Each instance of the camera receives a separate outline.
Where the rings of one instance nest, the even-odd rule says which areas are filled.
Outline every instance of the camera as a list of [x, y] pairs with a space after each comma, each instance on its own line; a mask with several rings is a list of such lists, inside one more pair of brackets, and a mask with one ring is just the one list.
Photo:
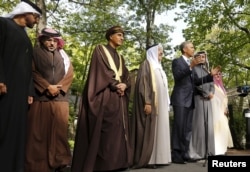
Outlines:
[[243, 97], [247, 96], [250, 91], [250, 86], [246, 85], [242, 85], [244, 86], [238, 86], [237, 88], [237, 92], [240, 93], [239, 96]]

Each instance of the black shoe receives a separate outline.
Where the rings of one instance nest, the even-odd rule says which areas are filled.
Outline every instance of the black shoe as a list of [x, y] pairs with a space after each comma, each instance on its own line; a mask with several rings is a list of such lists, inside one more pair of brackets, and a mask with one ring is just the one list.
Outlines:
[[166, 164], [158, 164], [155, 166], [159, 167], [170, 166], [171, 164], [172, 163], [168, 163]]
[[198, 161], [199, 160], [193, 159], [189, 159], [185, 161], [189, 163], [194, 163]]
[[172, 159], [172, 163], [179, 164], [186, 164], [186, 162], [182, 159]]
[[[117, 172], [130, 171], [130, 168], [120, 168], [118, 169], [105, 171], [108, 172]], [[102, 172], [100, 171], [92, 171], [95, 172]]]
[[145, 168], [153, 169], [157, 169], [157, 166], [154, 164], [148, 164], [148, 166], [147, 164]]

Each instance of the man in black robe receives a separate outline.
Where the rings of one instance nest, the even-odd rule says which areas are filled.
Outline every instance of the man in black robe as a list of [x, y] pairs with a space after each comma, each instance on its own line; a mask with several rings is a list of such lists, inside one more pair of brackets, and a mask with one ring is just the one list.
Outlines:
[[72, 165], [72, 172], [82, 172], [107, 171], [121, 169], [125, 169], [129, 167], [131, 162], [131, 152], [128, 137], [128, 108], [130, 88], [130, 82], [128, 69], [126, 67], [123, 57], [117, 53], [116, 48], [122, 45], [124, 33], [121, 27], [117, 26], [114, 26], [107, 31], [106, 36], [108, 43], [107, 45], [97, 45], [92, 55], [88, 77], [82, 96], [82, 103], [78, 119]]
[[[4, 17], [0, 17], [0, 166], [7, 172], [24, 172], [24, 159], [26, 123], [26, 119], [28, 108], [28, 98], [31, 81], [32, 67], [32, 44], [25, 30], [26, 27], [33, 28], [33, 26], [39, 22], [39, 18], [42, 12], [35, 4], [26, 0], [19, 3], [13, 10], [13, 11]], [[29, 99], [29, 104], [33, 101]]]

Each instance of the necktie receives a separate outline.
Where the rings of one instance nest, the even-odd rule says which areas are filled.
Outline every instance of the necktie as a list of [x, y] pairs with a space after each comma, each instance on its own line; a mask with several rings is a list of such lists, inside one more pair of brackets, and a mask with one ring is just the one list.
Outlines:
[[188, 58], [187, 61], [188, 65], [190, 65], [190, 60]]

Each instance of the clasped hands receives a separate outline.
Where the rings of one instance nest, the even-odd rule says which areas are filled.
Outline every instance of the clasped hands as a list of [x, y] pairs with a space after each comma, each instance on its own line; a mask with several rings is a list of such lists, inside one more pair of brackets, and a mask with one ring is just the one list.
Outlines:
[[47, 95], [49, 96], [53, 96], [54, 97], [59, 95], [60, 93], [60, 91], [62, 87], [62, 85], [49, 85], [47, 88]]
[[116, 85], [117, 89], [116, 92], [121, 96], [122, 96], [126, 93], [124, 93], [126, 88], [127, 88], [127, 87], [125, 83], [120, 83]]

